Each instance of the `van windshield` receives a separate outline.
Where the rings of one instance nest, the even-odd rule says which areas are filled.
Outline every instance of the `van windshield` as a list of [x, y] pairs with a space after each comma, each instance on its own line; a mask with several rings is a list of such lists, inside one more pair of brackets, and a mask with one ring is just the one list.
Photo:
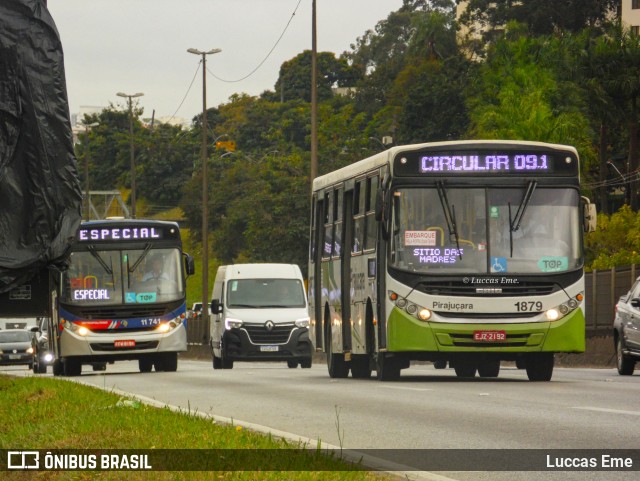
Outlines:
[[299, 279], [270, 279], [262, 278], [260, 279], [242, 279], [230, 280], [227, 285], [227, 306], [232, 308], [306, 308], [306, 303], [303, 285]]

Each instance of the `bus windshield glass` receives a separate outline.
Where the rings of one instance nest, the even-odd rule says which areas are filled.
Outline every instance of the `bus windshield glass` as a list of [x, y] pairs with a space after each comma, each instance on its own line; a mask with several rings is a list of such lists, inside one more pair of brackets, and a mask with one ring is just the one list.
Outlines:
[[90, 247], [87, 251], [73, 252], [70, 257], [70, 268], [63, 274], [62, 302], [79, 305], [127, 305], [175, 301], [184, 297], [185, 291], [181, 269], [181, 257], [178, 248], [156, 249], [98, 250]]
[[304, 289], [300, 281], [296, 279], [238, 279], [236, 280], [230, 280], [227, 285], [227, 306], [231, 308], [302, 308], [306, 307], [306, 303]]
[[580, 236], [579, 195], [575, 189], [541, 187], [530, 184], [521, 188], [448, 188], [441, 185], [436, 188], [403, 188], [394, 192], [394, 204], [390, 265], [398, 269], [415, 272], [451, 274], [478, 274], [491, 273], [534, 274], [570, 271], [581, 267], [583, 262]]

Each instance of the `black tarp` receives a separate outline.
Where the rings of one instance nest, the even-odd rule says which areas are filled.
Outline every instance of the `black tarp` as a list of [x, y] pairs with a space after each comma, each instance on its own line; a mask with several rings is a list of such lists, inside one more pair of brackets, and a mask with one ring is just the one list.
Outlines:
[[82, 197], [73, 147], [65, 80], [62, 48], [58, 32], [44, 0], [0, 0], [0, 293], [6, 292], [26, 282], [44, 269], [63, 268], [68, 251], [80, 222]]

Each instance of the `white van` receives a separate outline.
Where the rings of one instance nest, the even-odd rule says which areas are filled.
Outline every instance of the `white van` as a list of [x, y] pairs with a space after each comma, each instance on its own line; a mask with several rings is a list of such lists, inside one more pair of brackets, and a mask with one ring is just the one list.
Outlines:
[[237, 264], [219, 267], [213, 286], [210, 321], [211, 345], [214, 369], [232, 369], [234, 361], [286, 361], [290, 368], [296, 368], [299, 363], [302, 368], [310, 368], [312, 363], [312, 348], [309, 336], [309, 318], [303, 279], [299, 266], [290, 264]]

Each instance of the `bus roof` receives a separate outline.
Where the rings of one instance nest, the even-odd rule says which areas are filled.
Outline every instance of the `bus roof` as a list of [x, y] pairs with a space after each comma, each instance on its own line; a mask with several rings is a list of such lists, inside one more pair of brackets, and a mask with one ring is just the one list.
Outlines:
[[357, 177], [370, 171], [385, 165], [390, 165], [393, 158], [399, 153], [419, 150], [428, 148], [449, 147], [472, 145], [497, 146], [503, 146], [507, 145], [518, 146], [532, 146], [553, 149], [569, 150], [578, 155], [577, 150], [572, 146], [567, 145], [542, 142], [518, 140], [459, 140], [457, 141], [446, 141], [404, 145], [391, 147], [387, 150], [316, 178], [313, 182], [313, 192], [317, 191], [341, 181]]

